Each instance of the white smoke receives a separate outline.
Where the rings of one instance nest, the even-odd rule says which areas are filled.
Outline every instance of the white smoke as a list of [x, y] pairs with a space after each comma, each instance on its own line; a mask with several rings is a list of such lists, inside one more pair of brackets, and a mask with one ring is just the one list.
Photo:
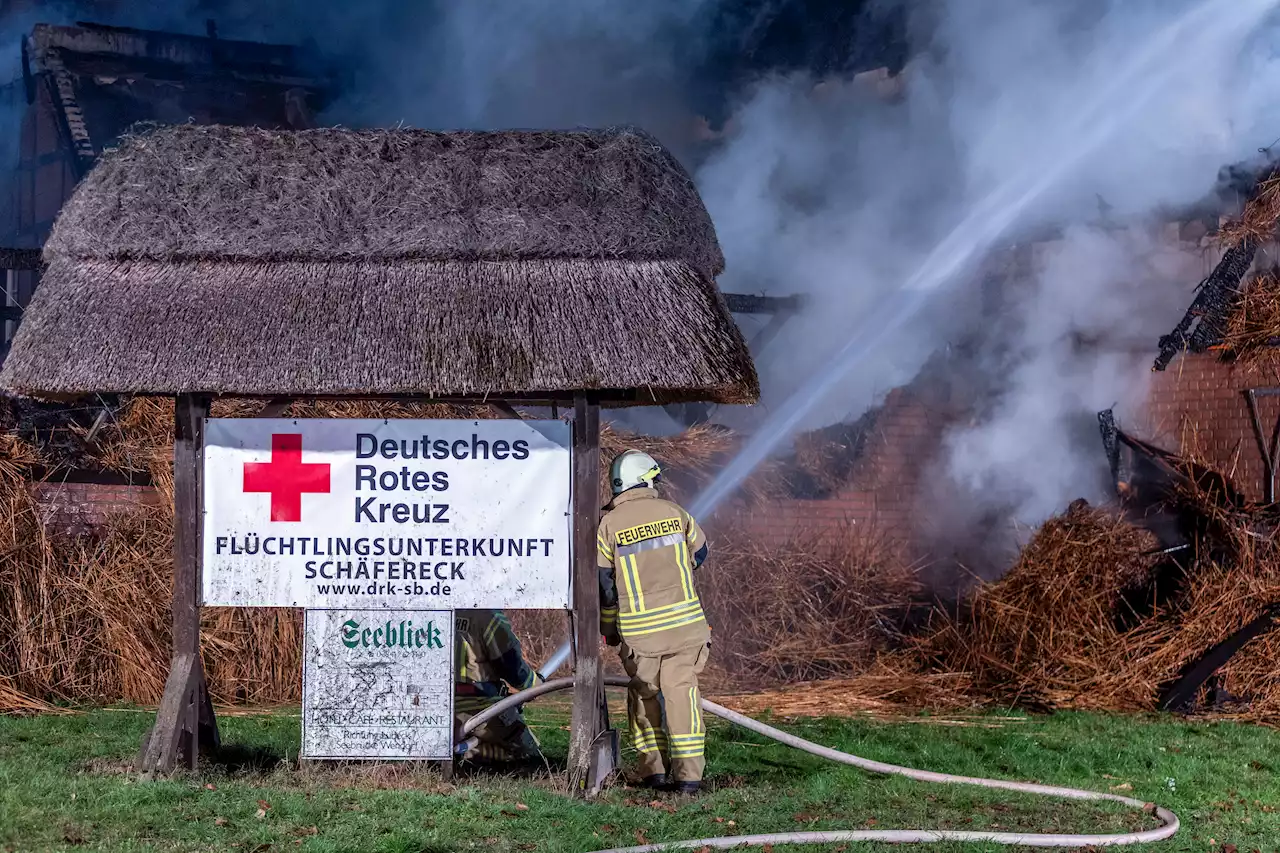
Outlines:
[[[887, 298], [933, 244], [939, 228], [956, 221], [1011, 174], [1044, 172], [1076, 154], [1076, 140], [1096, 126], [1078, 127], [1080, 106], [1160, 30], [1205, 3], [1168, 1], [1067, 4], [1045, 1], [946, 0], [930, 49], [909, 69], [905, 100], [891, 107], [854, 93], [821, 96], [806, 79], [766, 81], [739, 113], [733, 138], [698, 177], [729, 259], [724, 288], [813, 295], [816, 306], [761, 358], [766, 408], [776, 409], [846, 341], [870, 306]], [[1208, 263], [1204, 253], [1160, 241], [1152, 224], [1165, 211], [1195, 204], [1213, 189], [1220, 166], [1252, 157], [1280, 135], [1275, 101], [1280, 97], [1280, 67], [1266, 39], [1241, 27], [1195, 38], [1155, 71], [1162, 77], [1153, 97], [1092, 120], [1118, 125], [1106, 141], [1024, 211], [1009, 238], [1065, 226], [1067, 232], [1014, 295], [1009, 317], [982, 317], [971, 286], [953, 289], [854, 370], [798, 424], [802, 429], [857, 415], [886, 391], [909, 380], [943, 342], [978, 336], [985, 393], [977, 422], [959, 427], [944, 442], [941, 462], [951, 495], [976, 516], [996, 508], [1021, 523], [1036, 524], [1077, 497], [1105, 498], [1106, 471], [1094, 415], [1110, 405], [1130, 419], [1140, 415], [1157, 339], [1179, 319]], [[1104, 208], [1112, 219], [1131, 224], [1121, 231], [1090, 228]]]
[[1110, 492], [1095, 413], [1118, 404], [1131, 415], [1147, 396], [1154, 341], [1174, 325], [1185, 307], [1184, 283], [1197, 281], [1204, 273], [1204, 260], [1141, 228], [1115, 232], [1075, 226], [1048, 247], [1033, 275], [1013, 294], [1003, 333], [986, 348], [978, 365], [989, 380], [987, 410], [978, 423], [953, 431], [944, 444], [948, 472], [957, 484], [975, 498], [972, 507], [1001, 507], [1021, 524], [1036, 525], [1078, 496], [1097, 502]]

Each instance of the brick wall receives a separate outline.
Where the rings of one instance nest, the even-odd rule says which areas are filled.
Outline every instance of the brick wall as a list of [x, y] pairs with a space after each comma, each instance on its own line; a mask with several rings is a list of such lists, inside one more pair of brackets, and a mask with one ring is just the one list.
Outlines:
[[52, 531], [82, 533], [102, 524], [113, 513], [129, 511], [143, 505], [158, 505], [159, 497], [155, 489], [149, 486], [70, 482], [45, 481], [33, 484], [33, 489], [43, 512], [47, 528]]
[[[1273, 368], [1257, 370], [1221, 364], [1213, 354], [1180, 356], [1162, 373], [1156, 375], [1148, 404], [1146, 432], [1161, 446], [1176, 451], [1189, 452], [1197, 449], [1208, 457], [1215, 466], [1228, 473], [1249, 498], [1257, 500], [1264, 496], [1264, 458], [1255, 434], [1245, 391], [1251, 389], [1280, 388], [1280, 370]], [[1280, 417], [1280, 397], [1258, 396], [1258, 417], [1264, 434], [1269, 441]]]
[[846, 486], [833, 496], [819, 500], [773, 501], [767, 508], [732, 513], [727, 522], [751, 526], [753, 534], [767, 541], [782, 542], [795, 538], [828, 537], [851, 526], [865, 526], [903, 541], [910, 541], [915, 532], [912, 508], [920, 488], [924, 464], [931, 460], [947, 427], [954, 423], [959, 411], [947, 400], [900, 387], [888, 393], [873, 430]]

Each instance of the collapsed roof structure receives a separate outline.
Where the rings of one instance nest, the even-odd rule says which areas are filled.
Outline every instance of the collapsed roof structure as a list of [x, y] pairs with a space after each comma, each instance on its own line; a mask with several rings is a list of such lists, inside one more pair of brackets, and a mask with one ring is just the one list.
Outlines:
[[38, 281], [38, 253], [67, 197], [105, 149], [111, 147], [126, 129], [137, 122], [189, 122], [288, 128], [310, 127], [314, 114], [331, 102], [337, 81], [315, 58], [294, 47], [221, 39], [214, 33], [201, 37], [90, 24], [59, 26], [39, 23], [22, 42], [22, 78], [5, 90], [22, 117], [17, 168], [6, 175], [9, 217], [0, 244], [27, 251], [0, 255], [4, 278], [4, 333], [0, 338], [0, 361], [4, 356]]

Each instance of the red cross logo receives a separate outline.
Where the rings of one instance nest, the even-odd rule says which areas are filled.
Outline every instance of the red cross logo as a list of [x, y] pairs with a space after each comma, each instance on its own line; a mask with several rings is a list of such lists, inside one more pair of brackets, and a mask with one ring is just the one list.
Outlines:
[[302, 436], [298, 434], [272, 434], [272, 455], [270, 463], [244, 463], [244, 492], [249, 493], [269, 493], [271, 497], [271, 521], [297, 522], [301, 520], [302, 493], [330, 493], [330, 465], [326, 463], [302, 463]]

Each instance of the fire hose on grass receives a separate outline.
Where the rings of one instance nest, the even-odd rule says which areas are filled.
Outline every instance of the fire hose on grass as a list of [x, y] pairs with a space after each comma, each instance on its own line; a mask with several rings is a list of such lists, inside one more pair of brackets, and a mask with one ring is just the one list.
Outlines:
[[[775, 741], [822, 758], [880, 774], [901, 776], [923, 782], [965, 785], [1066, 799], [1116, 802], [1140, 811], [1150, 812], [1162, 822], [1160, 827], [1139, 832], [1110, 834], [1058, 834], [941, 830], [847, 830], [796, 832], [702, 838], [613, 849], [597, 853], [647, 853], [651, 851], [793, 844], [818, 844], [863, 841], [910, 843], [949, 841], [987, 842], [1042, 847], [1077, 847], [1123, 845], [1154, 842], [1172, 837], [1179, 829], [1179, 818], [1167, 809], [1118, 795], [1061, 787], [959, 776], [913, 769], [870, 760], [812, 743], [703, 699], [700, 706], [705, 711]], [[575, 679], [567, 677], [544, 682], [499, 701], [468, 720], [461, 729], [464, 738], [489, 719], [546, 694], [572, 688]], [[608, 676], [604, 680], [607, 685], [624, 687], [630, 682], [626, 677]], [[555, 673], [554, 658], [541, 668], [545, 673]]]

